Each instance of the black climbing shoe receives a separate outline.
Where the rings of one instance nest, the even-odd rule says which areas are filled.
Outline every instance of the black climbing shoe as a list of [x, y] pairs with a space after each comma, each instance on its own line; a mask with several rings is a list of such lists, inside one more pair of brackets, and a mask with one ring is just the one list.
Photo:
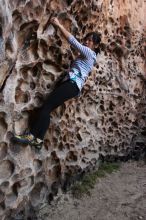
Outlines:
[[22, 135], [16, 135], [13, 137], [13, 141], [15, 141], [19, 143], [28, 145], [28, 144], [36, 147], [40, 149], [42, 147], [43, 141], [41, 139], [37, 138], [36, 138], [31, 134], [26, 134]]

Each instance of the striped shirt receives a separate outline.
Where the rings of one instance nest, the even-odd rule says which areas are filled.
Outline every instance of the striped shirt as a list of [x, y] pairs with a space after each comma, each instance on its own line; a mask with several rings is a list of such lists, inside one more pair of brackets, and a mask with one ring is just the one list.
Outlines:
[[96, 53], [89, 48], [79, 43], [73, 35], [71, 35], [68, 40], [69, 43], [76, 49], [80, 52], [80, 56], [78, 56], [76, 60], [74, 60], [70, 68], [69, 75], [70, 79], [76, 82], [77, 86], [78, 86], [79, 90], [81, 90], [83, 86], [85, 81], [87, 78], [89, 74], [92, 70], [93, 67], [96, 62]]

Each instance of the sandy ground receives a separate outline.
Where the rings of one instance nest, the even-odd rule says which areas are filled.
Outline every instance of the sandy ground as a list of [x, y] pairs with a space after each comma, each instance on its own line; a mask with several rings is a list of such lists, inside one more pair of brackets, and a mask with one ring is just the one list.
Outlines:
[[98, 179], [94, 189], [91, 190], [91, 196], [84, 195], [81, 199], [77, 199], [73, 198], [70, 194], [62, 195], [58, 195], [55, 199], [50, 206], [44, 204], [44, 207], [42, 207], [38, 214], [38, 219], [41, 220], [146, 220], [146, 164], [141, 161], [139, 162], [130, 162], [121, 164], [120, 170], [106, 176], [106, 177]]

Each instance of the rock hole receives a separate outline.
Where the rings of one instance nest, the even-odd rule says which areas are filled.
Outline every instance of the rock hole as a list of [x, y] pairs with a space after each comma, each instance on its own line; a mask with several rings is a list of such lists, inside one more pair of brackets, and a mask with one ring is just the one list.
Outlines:
[[30, 89], [33, 90], [36, 88], [36, 84], [33, 82], [31, 82], [30, 85]]
[[59, 186], [60, 185], [56, 182], [54, 182], [51, 186], [51, 188], [53, 195], [57, 195]]
[[3, 139], [5, 134], [7, 130], [7, 123], [6, 123], [4, 118], [0, 117], [0, 140], [2, 140]]
[[40, 170], [42, 166], [42, 161], [37, 159], [36, 158], [33, 162], [34, 167], [36, 172]]
[[0, 205], [0, 216], [2, 216], [4, 214], [5, 210], [5, 205], [3, 201]]
[[78, 140], [81, 141], [82, 141], [82, 138], [80, 134], [78, 132], [77, 135], [76, 135]]
[[37, 92], [35, 95], [34, 99], [36, 107], [37, 106], [41, 106], [44, 102], [44, 98], [42, 94]]
[[61, 152], [64, 148], [64, 146], [62, 142], [60, 142], [58, 146], [58, 148]]
[[15, 183], [14, 182], [13, 189], [13, 190], [16, 194], [17, 195], [20, 193], [26, 193], [27, 189], [28, 191], [34, 183], [34, 177], [33, 176], [31, 177], [25, 178]]
[[51, 153], [51, 164], [54, 164], [59, 163], [59, 159], [55, 151], [54, 151], [52, 152]]
[[20, 151], [21, 153], [21, 149], [19, 144], [14, 142], [13, 139], [13, 138], [12, 136], [11, 142], [9, 146], [9, 148], [12, 153], [12, 154], [17, 155]]
[[73, 0], [66, 0], [67, 5], [70, 6], [72, 4]]
[[110, 126], [108, 130], [109, 133], [113, 133], [113, 130]]
[[30, 200], [33, 207], [34, 207], [43, 202], [46, 195], [47, 190], [43, 182], [38, 182], [40, 183], [37, 183], [33, 189], [30, 194]]
[[50, 80], [52, 83], [55, 79], [55, 76], [50, 72], [45, 72], [44, 71], [43, 76], [45, 80]]
[[32, 71], [32, 76], [35, 77], [39, 76], [41, 72], [42, 68], [42, 64], [41, 63], [37, 63], [37, 65], [36, 65], [31, 69]]
[[50, 203], [53, 199], [53, 193], [49, 193], [48, 197], [47, 198], [47, 199]]
[[13, 206], [17, 199], [17, 195], [13, 192], [10, 193], [5, 196], [5, 204], [7, 208]]
[[111, 124], [113, 127], [118, 128], [118, 126], [117, 122], [114, 122], [114, 120]]
[[26, 103], [30, 101], [30, 96], [29, 92], [25, 92], [23, 91], [19, 88], [16, 89], [15, 100], [17, 104], [24, 103]]
[[0, 164], [0, 178], [1, 180], [5, 180], [11, 176], [13, 174], [14, 170], [14, 165], [11, 161], [7, 160], [3, 160], [5, 161], [1, 161]]
[[9, 182], [7, 181], [5, 182], [3, 182], [0, 186], [0, 190], [5, 193], [7, 192], [9, 186]]
[[0, 189], [0, 203], [3, 202], [4, 198], [5, 200], [5, 195]]
[[78, 160], [77, 153], [78, 152], [70, 151], [67, 155], [66, 160], [69, 161], [77, 161]]
[[60, 163], [59, 165], [55, 165], [52, 169], [51, 171], [50, 169], [50, 175], [51, 179], [55, 180], [56, 179], [60, 177], [61, 173], [61, 168]]
[[27, 168], [23, 170], [22, 169], [20, 173], [21, 179], [23, 177], [30, 176], [32, 173], [32, 169], [31, 168]]
[[0, 145], [0, 160], [2, 160], [6, 157], [7, 153], [7, 143], [3, 142], [1, 142]]
[[8, 38], [5, 44], [5, 50], [7, 50], [11, 52], [12, 53], [13, 52], [13, 48], [12, 41], [10, 38]]

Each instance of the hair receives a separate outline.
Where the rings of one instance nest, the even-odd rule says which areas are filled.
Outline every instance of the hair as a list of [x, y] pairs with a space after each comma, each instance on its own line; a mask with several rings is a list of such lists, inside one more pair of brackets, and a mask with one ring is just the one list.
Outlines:
[[[90, 32], [85, 36], [84, 40], [85, 40], [90, 37], [92, 37], [93, 42], [95, 46], [95, 47], [100, 44], [101, 40], [101, 34], [99, 33], [94, 32]], [[99, 46], [97, 49], [96, 47], [94, 51], [96, 52], [96, 54], [100, 52]]]
[[84, 39], [86, 40], [87, 38], [92, 37], [93, 42], [96, 46], [97, 45], [101, 42], [101, 34], [94, 32], [89, 32], [85, 37]]

